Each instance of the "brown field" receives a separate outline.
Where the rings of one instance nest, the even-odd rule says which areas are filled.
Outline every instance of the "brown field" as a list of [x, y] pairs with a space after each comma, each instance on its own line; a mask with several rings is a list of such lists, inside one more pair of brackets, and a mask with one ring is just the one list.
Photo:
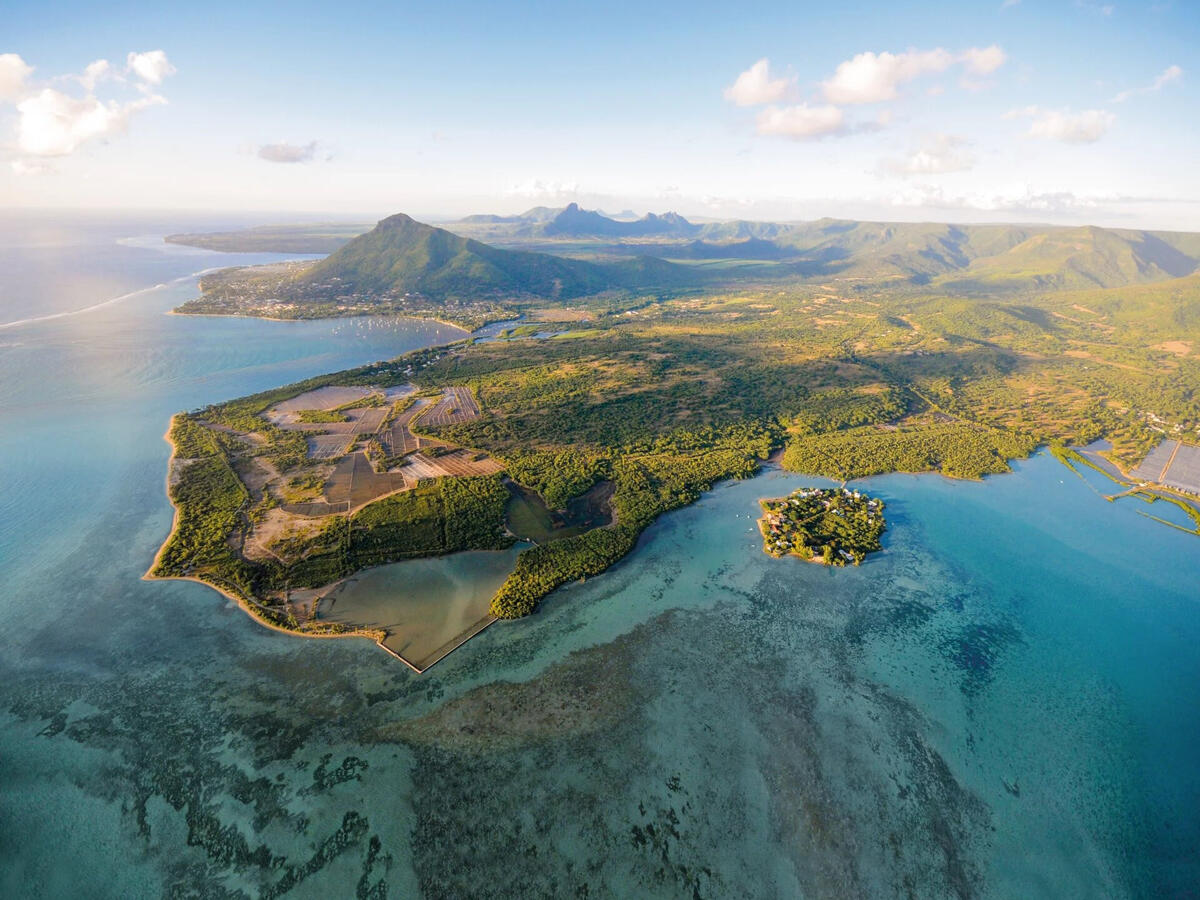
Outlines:
[[353, 510], [387, 494], [402, 490], [409, 485], [404, 474], [399, 472], [376, 473], [363, 452], [354, 452], [340, 460], [324, 487], [325, 501], [331, 505], [345, 503]]
[[337, 386], [327, 386], [302, 394], [278, 404], [266, 413], [268, 418], [277, 424], [286, 417], [302, 410], [332, 410], [356, 400], [360, 400], [375, 392], [371, 389], [363, 387]]
[[332, 504], [320, 501], [297, 503], [283, 503], [279, 508], [292, 515], [308, 518], [317, 518], [335, 514], [341, 514], [349, 511], [348, 502]]
[[282, 430], [350, 435], [376, 432], [389, 412], [387, 407], [367, 407], [347, 410], [343, 413], [348, 417], [346, 422], [318, 423], [307, 423], [291, 421], [291, 414], [282, 418], [277, 424]]
[[1192, 351], [1192, 343], [1189, 341], [1177, 340], [1175, 341], [1169, 341], [1154, 345], [1153, 349], [1157, 349], [1174, 354], [1178, 356], [1188, 356]]
[[494, 459], [486, 456], [478, 460], [473, 457], [481, 455], [472, 450], [460, 449], [435, 457], [429, 456], [422, 453], [413, 453], [399, 469], [415, 482], [420, 479], [453, 476], [464, 477], [493, 474], [501, 470], [502, 466]]
[[394, 422], [391, 428], [380, 435], [381, 443], [386, 454], [390, 457], [397, 457], [415, 451], [422, 446], [420, 438], [412, 433], [409, 426], [412, 420], [427, 407], [428, 401], [418, 398], [411, 407], [399, 415]]
[[461, 423], [473, 420], [480, 415], [480, 410], [469, 388], [463, 387], [453, 387], [448, 389], [432, 408], [421, 417], [421, 422], [433, 427]]
[[1200, 446], [1184, 443], [1178, 440], [1168, 439], [1159, 443], [1132, 472], [1135, 477], [1192, 494], [1200, 494]]
[[[347, 423], [296, 423], [297, 411], [312, 409], [331, 410], [380, 392], [371, 388], [327, 387], [300, 395], [276, 406], [265, 415], [283, 430], [305, 432], [310, 463], [288, 477], [314, 477], [321, 483], [320, 496], [291, 491], [294, 502], [283, 502], [266, 513], [248, 535], [241, 551], [251, 558], [273, 557], [272, 545], [284, 534], [311, 530], [322, 517], [351, 513], [387, 495], [411, 488], [422, 478], [463, 477], [494, 474], [502, 469], [500, 462], [474, 450], [448, 447], [444, 442], [414, 434], [410, 424], [424, 416], [432, 416], [434, 424], [448, 424], [475, 419], [481, 412], [469, 388], [451, 388], [435, 401], [419, 398], [382, 432], [390, 405], [346, 409]], [[238, 475], [247, 486], [255, 503], [268, 491], [280, 500], [290, 495], [281, 485], [281, 475], [268, 460], [251, 456], [238, 464]], [[407, 456], [398, 468], [378, 473], [354, 438], [362, 433], [375, 435], [389, 457]], [[405, 385], [382, 392], [393, 403], [413, 393], [413, 386]], [[439, 456], [428, 455], [431, 448], [445, 448]], [[255, 436], [236, 435], [250, 444]]]
[[353, 434], [330, 434], [314, 435], [307, 438], [309, 457], [314, 460], [327, 460], [336, 458], [343, 455], [349, 448], [353, 439]]

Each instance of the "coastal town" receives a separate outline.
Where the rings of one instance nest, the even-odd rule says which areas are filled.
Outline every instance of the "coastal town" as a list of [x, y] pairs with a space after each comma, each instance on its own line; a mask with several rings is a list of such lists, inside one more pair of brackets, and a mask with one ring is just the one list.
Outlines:
[[793, 555], [805, 560], [831, 566], [859, 565], [867, 554], [881, 549], [880, 539], [886, 527], [883, 502], [856, 490], [842, 488], [802, 488], [783, 498], [760, 500], [764, 515], [759, 521], [764, 552], [777, 557]]

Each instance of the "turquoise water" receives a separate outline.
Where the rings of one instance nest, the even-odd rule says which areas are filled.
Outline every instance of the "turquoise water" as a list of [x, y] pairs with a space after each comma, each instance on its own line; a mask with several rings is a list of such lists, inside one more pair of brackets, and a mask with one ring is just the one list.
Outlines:
[[[887, 475], [866, 483], [888, 503], [886, 549], [859, 568], [831, 570], [761, 554], [756, 501], [812, 481], [776, 472], [725, 486], [649, 529], [634, 554], [606, 575], [558, 591], [531, 621], [497, 624], [420, 677], [363, 640], [302, 641], [264, 630], [203, 585], [139, 580], [170, 524], [162, 435], [169, 413], [396, 353], [453, 335], [451, 328], [411, 322], [276, 323], [163, 316], [194, 290], [187, 280], [78, 315], [0, 330], [0, 888], [0, 897], [300, 897], [805, 897], [848, 896], [1125, 897], [1188, 896], [1200, 881], [1200, 654], [1200, 542], [1097, 497], [1087, 484], [1042, 454], [983, 484]], [[3, 322], [46, 311], [28, 297], [54, 293], [58, 268], [78, 284], [101, 247], [62, 250], [14, 315], [0, 307]], [[147, 286], [231, 259], [145, 256]], [[74, 292], [58, 312], [117, 294]]]

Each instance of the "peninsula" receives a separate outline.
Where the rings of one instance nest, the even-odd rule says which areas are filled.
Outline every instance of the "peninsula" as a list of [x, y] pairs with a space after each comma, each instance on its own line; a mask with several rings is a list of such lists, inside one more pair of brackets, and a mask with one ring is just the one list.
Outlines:
[[[507, 551], [516, 560], [462, 640], [494, 621], [525, 616], [560, 585], [598, 575], [627, 554], [658, 515], [693, 502], [719, 480], [752, 476], [773, 451], [788, 470], [845, 481], [886, 472], [936, 472], [961, 479], [1001, 473], [1041, 445], [1077, 446], [1108, 438], [1107, 459], [1128, 472], [1165, 437], [1189, 448], [1200, 427], [1200, 236], [1101, 229], [845, 222], [704, 224], [668, 214], [624, 224], [570, 206], [520, 217], [473, 217], [440, 229], [393, 215], [321, 260], [227, 270], [203, 278], [202, 294], [179, 312], [301, 318], [370, 314], [430, 316], [475, 330], [454, 343], [176, 415], [169, 432], [174, 448], [169, 491], [178, 516], [151, 574], [198, 579], [221, 590], [270, 626], [306, 635], [366, 634], [419, 670], [462, 642], [412, 651], [378, 622], [326, 615], [347, 579], [368, 567], [465, 551]], [[763, 549], [846, 565], [879, 548], [883, 503], [838, 488], [766, 501]], [[1181, 473], [1190, 451], [1180, 450], [1152, 469]]]

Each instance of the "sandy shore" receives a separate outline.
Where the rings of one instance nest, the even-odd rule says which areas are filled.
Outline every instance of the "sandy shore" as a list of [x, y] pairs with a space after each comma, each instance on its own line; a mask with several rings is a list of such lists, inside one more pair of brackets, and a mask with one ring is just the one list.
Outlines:
[[[176, 309], [167, 310], [167, 315], [191, 317], [252, 319], [285, 323], [327, 321], [362, 318], [383, 318], [387, 317], [406, 318], [422, 321], [431, 321], [463, 332], [463, 337], [445, 343], [454, 343], [471, 335], [479, 329], [469, 329], [462, 325], [432, 316], [424, 316], [411, 313], [360, 313], [313, 317], [278, 317], [232, 313], [181, 312]], [[487, 323], [481, 327], [494, 323]], [[440, 344], [430, 346], [444, 346]]]
[[[312, 632], [287, 628], [269, 620], [258, 605], [222, 586], [193, 575], [158, 576], [154, 573], [166, 548], [175, 535], [179, 521], [179, 510], [172, 499], [174, 514], [171, 529], [156, 554], [149, 568], [142, 576], [142, 580], [183, 580], [205, 585], [234, 603], [253, 620], [260, 625], [275, 631], [295, 637], [308, 638], [362, 638], [371, 640], [380, 648], [418, 673], [423, 671], [383, 644], [387, 634], [376, 629], [356, 629], [339, 632]], [[171, 449], [164, 486], [170, 500], [170, 478], [177, 456], [177, 448], [170, 435], [176, 417], [173, 416], [163, 437]]]

